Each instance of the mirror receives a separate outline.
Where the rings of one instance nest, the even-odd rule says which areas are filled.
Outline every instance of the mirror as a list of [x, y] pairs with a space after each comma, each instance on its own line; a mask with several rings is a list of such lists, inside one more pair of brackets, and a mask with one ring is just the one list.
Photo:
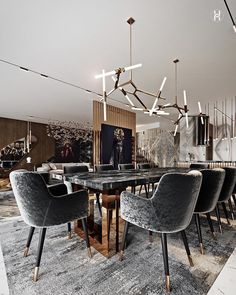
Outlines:
[[33, 146], [37, 141], [37, 139], [33, 134], [31, 137], [31, 144], [27, 144], [27, 140], [26, 137], [21, 138], [10, 144], [0, 150], [0, 168], [5, 171], [12, 169], [15, 165], [23, 159], [28, 153], [28, 149], [30, 153]]

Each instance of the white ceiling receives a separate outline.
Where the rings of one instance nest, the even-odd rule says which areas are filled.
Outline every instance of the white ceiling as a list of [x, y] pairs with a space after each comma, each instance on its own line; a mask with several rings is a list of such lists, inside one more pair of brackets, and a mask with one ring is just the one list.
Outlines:
[[[236, 34], [233, 30], [231, 21], [225, 8], [223, 0], [146, 0], [89, 0], [85, 1], [71, 0], [42, 0], [38, 1], [26, 0], [0, 0], [0, 58], [35, 70], [101, 93], [101, 81], [93, 79], [95, 74], [100, 73], [102, 69], [109, 70], [129, 64], [129, 25], [125, 22], [131, 15], [136, 21], [133, 27], [133, 63], [142, 63], [143, 67], [133, 72], [134, 81], [141, 88], [152, 92], [156, 92], [164, 76], [167, 76], [167, 82], [162, 95], [173, 101], [174, 91], [174, 68], [172, 62], [176, 57], [180, 59], [179, 70], [179, 100], [182, 101], [182, 89], [186, 88], [191, 114], [197, 113], [196, 102], [200, 100], [204, 108], [205, 102], [225, 98], [233, 98], [236, 94]], [[16, 68], [0, 63], [0, 116], [23, 119], [30, 115], [40, 118], [64, 120], [88, 121], [92, 119], [92, 101], [95, 97], [82, 91]], [[137, 124], [151, 123], [160, 120], [161, 126], [165, 126], [166, 119], [151, 118], [137, 113]], [[220, 9], [224, 16], [219, 23], [213, 21], [213, 13], [214, 9]], [[236, 20], [236, 0], [227, 0], [233, 15]], [[112, 96], [121, 101], [126, 102], [119, 92]], [[145, 98], [146, 103], [151, 107], [153, 101], [149, 98]], [[34, 119], [39, 122], [48, 120]], [[121, 103], [117, 105], [126, 108]], [[113, 87], [111, 82], [108, 87]]]

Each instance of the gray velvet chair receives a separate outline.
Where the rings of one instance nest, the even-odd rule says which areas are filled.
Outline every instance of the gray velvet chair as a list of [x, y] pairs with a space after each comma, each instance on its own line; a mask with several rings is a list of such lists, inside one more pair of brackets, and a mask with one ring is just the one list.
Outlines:
[[[138, 163], [137, 165], [137, 169], [142, 170], [152, 169], [151, 168], [151, 164], [149, 163]], [[140, 187], [139, 192], [139, 196], [141, 193], [143, 185], [145, 190], [146, 195], [147, 199], [149, 195], [150, 186], [149, 182], [147, 186], [147, 184], [142, 184]], [[152, 189], [154, 190], [154, 185], [153, 183]]]
[[194, 215], [196, 224], [201, 254], [204, 254], [202, 237], [200, 221], [200, 214], [206, 214], [207, 219], [213, 236], [216, 240], [216, 237], [213, 226], [210, 214], [215, 208], [217, 204], [225, 178], [225, 170], [220, 168], [216, 168], [214, 169], [209, 169], [199, 170], [202, 174], [202, 182], [200, 191], [196, 206], [194, 211]]
[[96, 172], [100, 172], [114, 170], [114, 166], [110, 164], [98, 164], [100, 165], [95, 165], [95, 170]]
[[118, 169], [121, 170], [128, 170], [135, 169], [135, 165], [131, 163], [127, 163], [129, 164], [118, 164]]
[[38, 251], [33, 279], [37, 282], [41, 258], [47, 227], [63, 224], [78, 219], [82, 219], [83, 228], [85, 233], [88, 253], [91, 257], [91, 252], [88, 234], [86, 217], [87, 218], [89, 214], [88, 192], [83, 190], [70, 194], [66, 194], [66, 187], [63, 183], [65, 195], [57, 196], [57, 194], [63, 188], [59, 188], [58, 185], [52, 186], [48, 188], [44, 180], [38, 173], [25, 171], [14, 171], [10, 173], [10, 179], [14, 195], [22, 217], [26, 224], [27, 224], [31, 227], [26, 246], [25, 255], [27, 255], [35, 228], [40, 228], [40, 234], [38, 246]]
[[219, 205], [221, 204], [228, 224], [230, 225], [230, 223], [227, 210], [226, 207], [226, 203], [231, 197], [233, 193], [236, 182], [236, 167], [227, 167], [222, 169], [226, 170], [225, 171], [225, 179], [222, 188], [219, 198], [216, 208], [217, 217], [218, 221], [219, 227], [220, 232], [222, 233], [221, 217], [220, 216]]
[[[135, 169], [135, 165], [131, 163], [127, 163], [129, 164], [118, 164], [118, 169], [122, 171]], [[135, 186], [131, 186], [131, 192], [135, 194], [136, 187]]]
[[158, 187], [153, 195], [150, 199], [146, 199], [127, 192], [122, 192], [121, 197], [121, 217], [125, 220], [125, 224], [120, 255], [120, 259], [122, 260], [125, 247], [125, 243], [127, 235], [129, 222], [130, 223], [150, 231], [160, 233], [161, 235], [166, 284], [167, 291], [170, 291], [170, 282], [167, 245], [167, 234], [172, 233], [181, 232], [187, 254], [189, 259], [190, 265], [193, 265], [185, 231], [192, 218], [200, 189], [202, 178], [201, 172], [197, 171], [191, 171], [188, 173], [169, 173], [162, 176]]
[[[80, 173], [84, 173], [89, 172], [89, 170], [87, 165], [78, 165], [74, 166], [72, 165], [70, 166], [64, 166], [63, 171], [66, 174]], [[64, 183], [67, 187], [67, 189], [68, 193], [72, 193], [76, 186], [76, 190], [80, 189], [84, 189], [81, 187], [79, 187], [75, 185], [74, 184], [74, 188], [71, 183], [67, 181], [64, 181]], [[71, 223], [68, 223], [68, 237], [71, 238]], [[99, 200], [99, 194], [97, 198], [97, 199], [99, 211], [101, 215], [101, 208]]]
[[209, 164], [207, 163], [201, 163], [197, 162], [199, 163], [191, 163], [190, 165], [190, 169], [208, 169], [209, 168]]

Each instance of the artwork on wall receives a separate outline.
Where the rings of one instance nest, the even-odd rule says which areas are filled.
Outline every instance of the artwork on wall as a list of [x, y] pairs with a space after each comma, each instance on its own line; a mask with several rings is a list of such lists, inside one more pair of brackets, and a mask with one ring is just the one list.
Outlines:
[[101, 158], [100, 160], [102, 164], [112, 164], [116, 170], [118, 168], [118, 164], [125, 163], [132, 163], [132, 130], [130, 129], [105, 124], [101, 124]]
[[137, 162], [148, 162], [153, 165], [157, 165], [160, 167], [170, 167], [175, 166], [178, 160], [179, 154], [179, 132], [174, 137], [173, 133], [157, 128], [154, 128], [143, 131], [136, 133], [137, 143], [136, 147], [137, 151]]
[[55, 155], [53, 161], [62, 163], [71, 162], [83, 162], [92, 163], [92, 141], [93, 139], [91, 126], [88, 125], [70, 122], [51, 122], [47, 127], [47, 132], [48, 136], [55, 138]]

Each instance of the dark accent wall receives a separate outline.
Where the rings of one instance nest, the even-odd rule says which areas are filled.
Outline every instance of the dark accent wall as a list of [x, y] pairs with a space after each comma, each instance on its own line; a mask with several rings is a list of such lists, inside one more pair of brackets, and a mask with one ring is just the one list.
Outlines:
[[[55, 150], [55, 143], [54, 139], [48, 136], [46, 130], [46, 124], [36, 123], [32, 122], [31, 125], [32, 134], [37, 138], [37, 143], [33, 144], [31, 152], [20, 161], [14, 169], [24, 168], [29, 169], [34, 166], [41, 166], [41, 163], [46, 161], [50, 157], [54, 156]], [[13, 142], [21, 138], [26, 136], [27, 132], [27, 121], [18, 120], [5, 118], [0, 118], [0, 149]], [[29, 166], [26, 162], [26, 157], [32, 157], [32, 164]]]

